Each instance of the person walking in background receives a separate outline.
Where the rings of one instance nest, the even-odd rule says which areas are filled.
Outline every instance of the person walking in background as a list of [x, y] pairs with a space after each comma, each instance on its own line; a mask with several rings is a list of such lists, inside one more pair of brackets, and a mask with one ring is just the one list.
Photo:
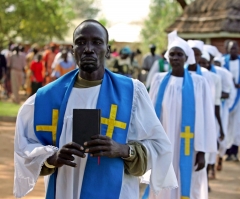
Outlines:
[[65, 48], [61, 53], [63, 54], [61, 56], [63, 60], [59, 62], [52, 73], [51, 77], [58, 78], [71, 71], [75, 69], [76, 67], [75, 68], [75, 63], [71, 60], [68, 59], [68, 52]]
[[23, 76], [23, 71], [26, 64], [25, 56], [19, 52], [19, 46], [16, 46], [13, 51], [13, 54], [11, 55], [9, 63], [10, 65], [11, 75], [10, 73], [11, 79], [11, 86], [13, 94], [13, 102], [19, 104], [20, 102], [19, 91], [21, 84], [22, 86]]
[[56, 44], [52, 43], [50, 45], [50, 50], [46, 50], [44, 55], [43, 58], [45, 69], [45, 77], [44, 84], [47, 84], [51, 82], [52, 65], [52, 64], [57, 53], [56, 50], [56, 46], [57, 48]]
[[36, 56], [39, 50], [39, 48], [38, 44], [34, 43], [36, 44], [33, 44], [31, 48], [31, 52], [28, 53], [26, 57], [26, 64], [25, 68], [26, 78], [25, 84], [27, 97], [28, 96], [29, 96], [33, 94], [34, 93], [36, 92], [32, 92], [31, 87], [32, 89], [32, 73], [31, 66], [34, 59], [36, 60], [36, 59], [35, 55]]
[[160, 59], [161, 58], [160, 56], [155, 54], [156, 48], [157, 47], [153, 44], [152, 43], [149, 47], [150, 50], [150, 54], [146, 55], [143, 60], [143, 63], [142, 68], [147, 71], [149, 71], [150, 70], [152, 66], [155, 61]]
[[31, 75], [32, 73], [31, 78], [31, 95], [35, 94], [40, 87], [41, 89], [43, 82], [43, 69], [44, 67], [42, 61], [42, 56], [41, 54], [37, 54], [36, 60], [32, 61], [31, 66], [30, 64]]

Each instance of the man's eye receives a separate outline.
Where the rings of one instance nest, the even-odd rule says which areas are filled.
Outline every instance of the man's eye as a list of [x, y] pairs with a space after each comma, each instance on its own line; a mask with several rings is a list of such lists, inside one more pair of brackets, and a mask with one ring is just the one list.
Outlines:
[[184, 55], [182, 53], [178, 53], [178, 57], [179, 55], [180, 57]]
[[100, 41], [95, 41], [94, 43], [98, 45], [102, 44], [102, 42]]
[[82, 40], [75, 42], [80, 45], [84, 45], [85, 43], [85, 41], [80, 41]]

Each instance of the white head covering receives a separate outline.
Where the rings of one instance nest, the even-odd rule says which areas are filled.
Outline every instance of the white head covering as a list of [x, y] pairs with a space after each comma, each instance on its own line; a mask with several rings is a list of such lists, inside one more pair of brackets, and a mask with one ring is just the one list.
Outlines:
[[225, 58], [223, 57], [221, 53], [219, 53], [218, 56], [214, 57], [214, 61], [216, 61], [220, 62], [222, 68], [223, 65], [224, 67], [225, 62]]
[[203, 51], [204, 43], [203, 41], [197, 40], [188, 40], [188, 43], [191, 48], [196, 48], [200, 50], [202, 52]]
[[201, 57], [205, 59], [209, 62], [210, 60], [210, 56], [208, 52], [207, 51], [203, 51]]
[[168, 61], [169, 63], [169, 50], [174, 47], [178, 47], [182, 49], [188, 57], [186, 63], [191, 65], [196, 63], [193, 50], [190, 47], [186, 41], [179, 37], [178, 36], [176, 31], [174, 31], [168, 34], [168, 49], [164, 56]]
[[209, 45], [204, 45], [204, 51], [206, 51], [214, 57], [218, 56], [219, 52], [217, 48], [215, 46]]

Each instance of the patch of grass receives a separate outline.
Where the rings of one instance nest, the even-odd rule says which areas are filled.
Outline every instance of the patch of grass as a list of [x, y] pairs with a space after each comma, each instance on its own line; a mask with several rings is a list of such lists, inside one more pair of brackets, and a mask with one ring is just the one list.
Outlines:
[[22, 105], [12, 103], [10, 102], [4, 102], [0, 101], [0, 116], [17, 116], [18, 111], [21, 106]]

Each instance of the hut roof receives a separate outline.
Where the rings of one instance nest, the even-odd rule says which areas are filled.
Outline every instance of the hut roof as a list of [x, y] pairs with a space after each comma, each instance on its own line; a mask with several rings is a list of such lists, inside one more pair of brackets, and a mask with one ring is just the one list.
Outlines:
[[165, 30], [168, 32], [170, 32], [176, 29], [180, 33], [212, 33], [223, 32], [240, 33], [240, 0], [196, 0], [186, 7], [183, 13], [180, 17], [176, 19], [174, 23]]

